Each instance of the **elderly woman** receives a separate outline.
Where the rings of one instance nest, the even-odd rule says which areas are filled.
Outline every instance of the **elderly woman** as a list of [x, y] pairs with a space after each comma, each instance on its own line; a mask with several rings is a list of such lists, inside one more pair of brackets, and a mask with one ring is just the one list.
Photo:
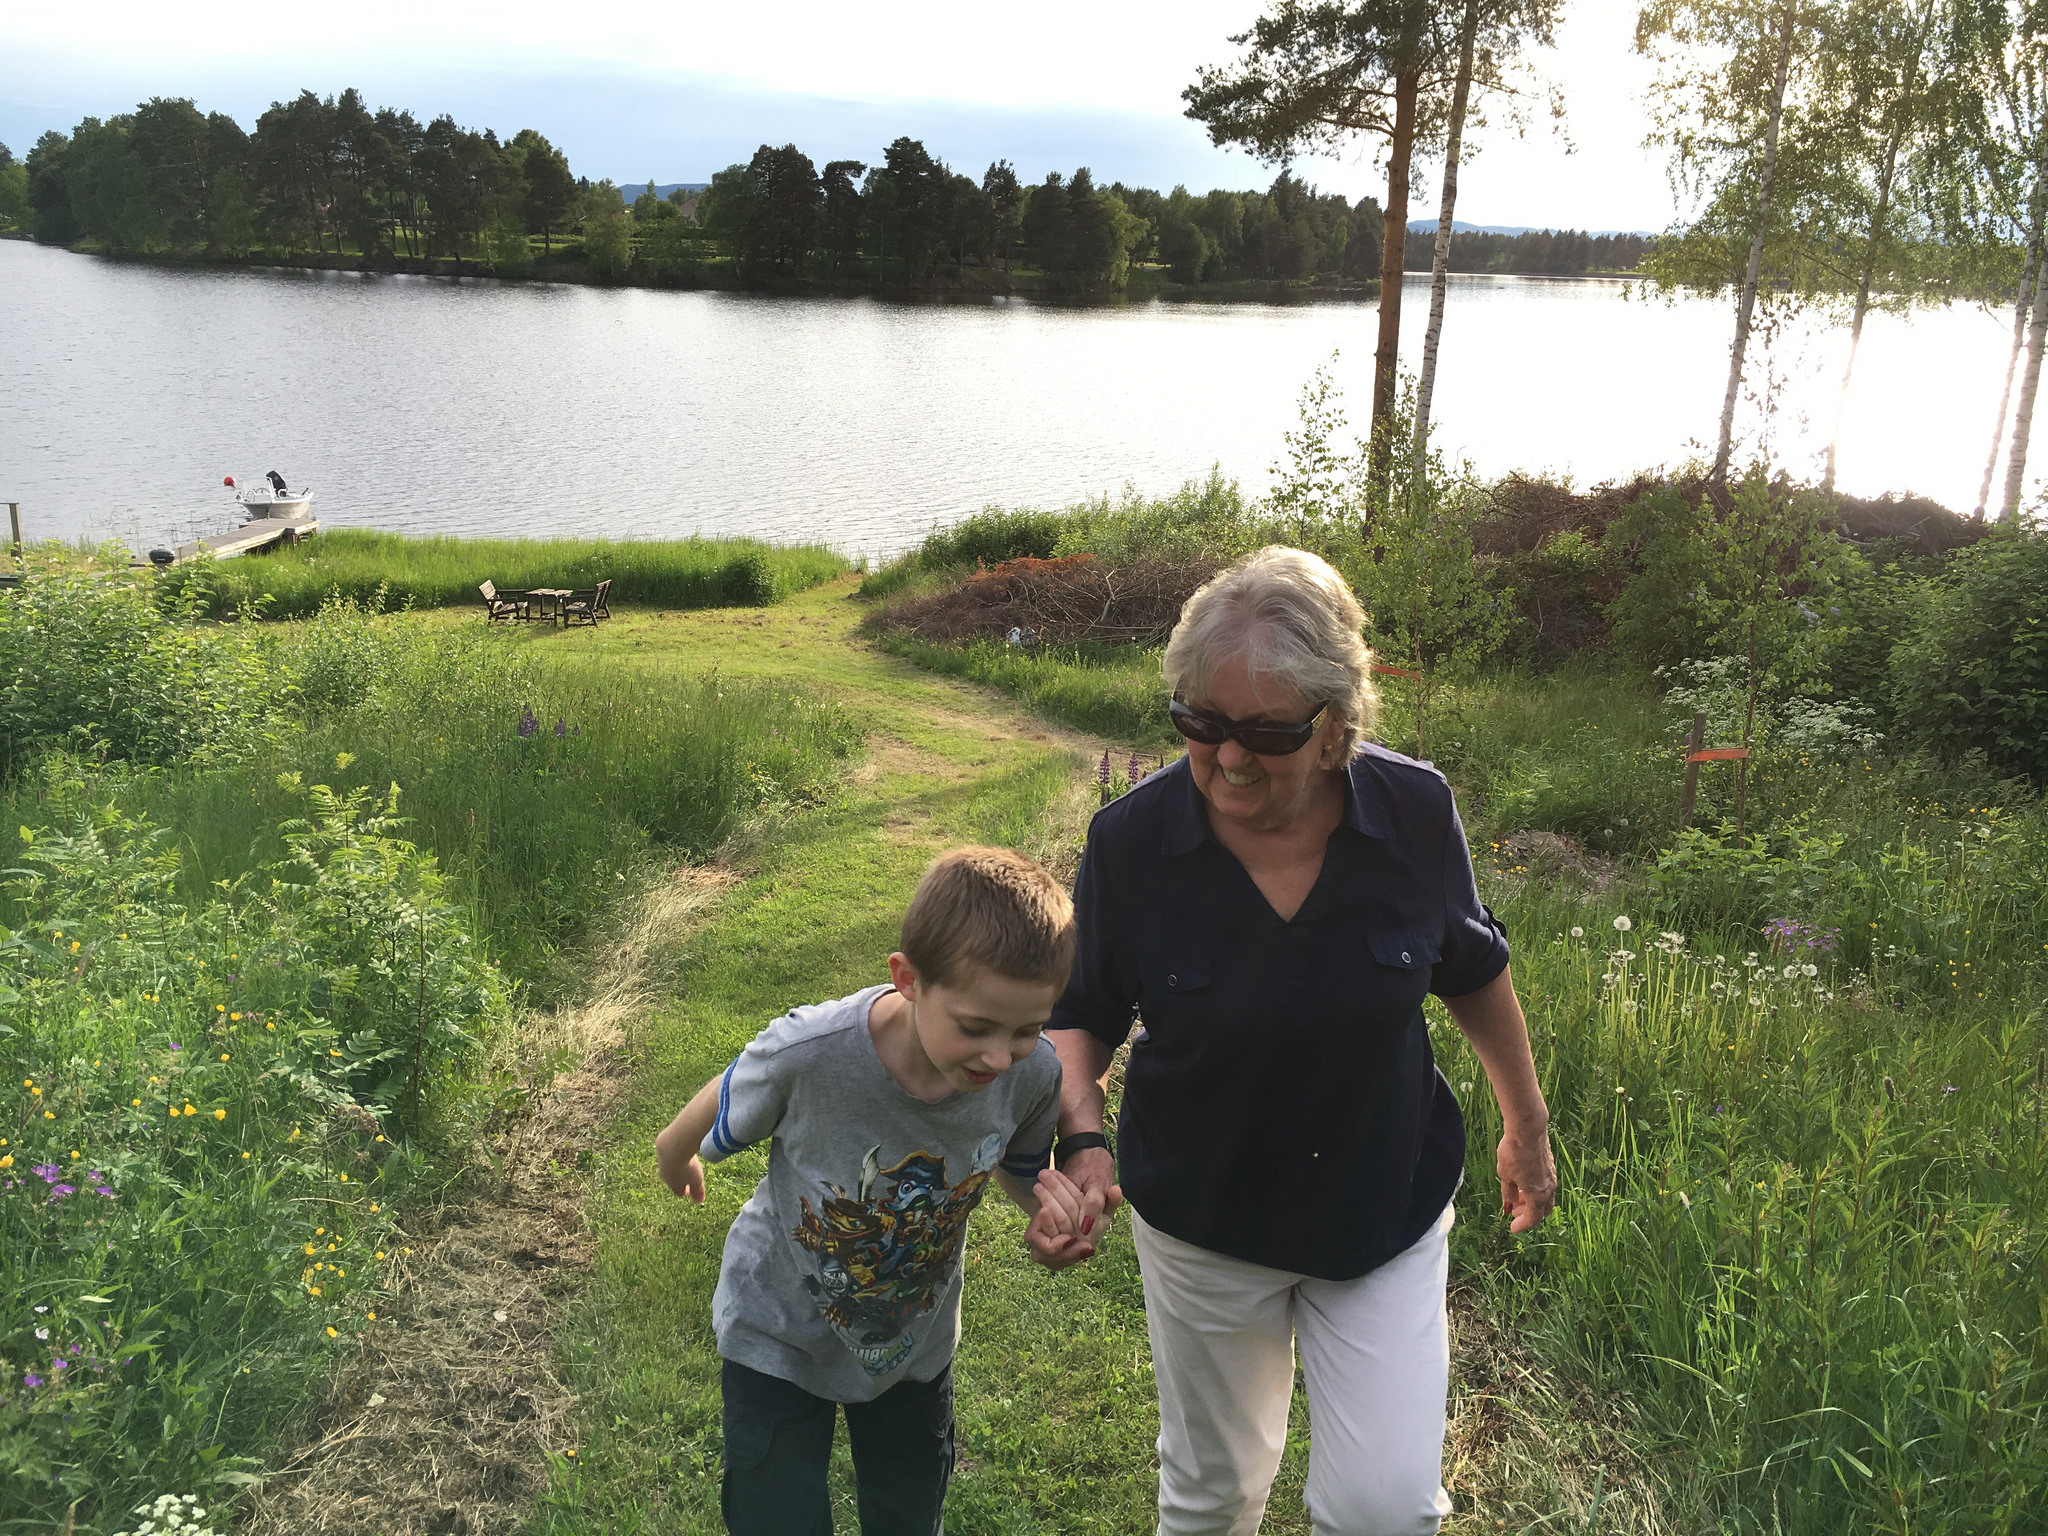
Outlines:
[[[1433, 1061], [1422, 999], [1436, 992], [1480, 1058], [1506, 1120], [1497, 1166], [1515, 1232], [1542, 1222], [1556, 1198], [1547, 1120], [1500, 925], [1481, 903], [1450, 789], [1436, 769], [1365, 742], [1376, 708], [1361, 608], [1340, 576], [1317, 556], [1272, 546], [1237, 562], [1190, 599], [1164, 656], [1173, 718], [1188, 754], [1095, 817], [1076, 887], [1080, 948], [1070, 986], [1049, 1022], [1065, 1071], [1057, 1163], [1106, 1214], [1131, 1203], [1161, 1410], [1159, 1507], [1161, 1536], [1256, 1532], [1282, 1453], [1299, 1342], [1313, 1432], [1306, 1498], [1315, 1533], [1434, 1532], [1451, 1507], [1440, 1481], [1448, 1380], [1447, 1249], [1466, 1136], [1457, 1102]], [[1104, 1134], [1105, 1078], [1135, 1021], [1115, 1149]]]

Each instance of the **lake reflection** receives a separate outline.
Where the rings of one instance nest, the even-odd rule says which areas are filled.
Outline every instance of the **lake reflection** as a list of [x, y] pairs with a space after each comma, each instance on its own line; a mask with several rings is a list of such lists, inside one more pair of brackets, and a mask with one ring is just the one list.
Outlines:
[[[986, 503], [1057, 505], [1129, 484], [1157, 492], [1216, 466], [1262, 489], [1304, 380], [1334, 351], [1354, 421], [1366, 415], [1378, 307], [1371, 301], [1274, 305], [1155, 302], [1091, 309], [1012, 301], [926, 305], [290, 272], [166, 271], [0, 240], [0, 499], [21, 500], [30, 537], [117, 533], [144, 544], [222, 523], [233, 509], [218, 481], [278, 468], [313, 487], [323, 520], [424, 533], [748, 534], [883, 555]], [[1522, 467], [1596, 480], [1684, 459], [1716, 426], [1730, 320], [1725, 301], [1644, 299], [1628, 282], [1453, 278], [1435, 410], [1444, 446], [1491, 475]], [[2010, 333], [2009, 319], [1961, 308], [1870, 321], [1842, 452], [1841, 486], [1859, 494], [1913, 488], [1966, 511], [1974, 503]], [[1787, 379], [1776, 418], [1781, 461], [1811, 473], [1832, 419], [1842, 334], [1797, 324], [1771, 349], [1772, 368]], [[1404, 363], [1420, 356], [1427, 276], [1404, 295]]]

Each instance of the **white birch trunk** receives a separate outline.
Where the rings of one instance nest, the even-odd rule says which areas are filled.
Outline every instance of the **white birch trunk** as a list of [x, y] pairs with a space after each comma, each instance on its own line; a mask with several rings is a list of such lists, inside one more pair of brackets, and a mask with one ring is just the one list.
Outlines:
[[2032, 306], [2034, 290], [2041, 280], [2044, 231], [2044, 220], [2048, 220], [2048, 138], [2044, 138], [2037, 161], [2027, 249], [2015, 310], [2012, 342], [1993, 433], [1973, 517], [1981, 523], [1987, 510], [2019, 356], [2025, 341], [2027, 317]]
[[1460, 63], [1448, 126], [1439, 220], [1433, 253], [1431, 304], [1425, 334], [1416, 400], [1415, 451], [1418, 459], [1426, 450], [1436, 365], [1447, 294], [1448, 259], [1452, 239], [1463, 128], [1469, 100], [1479, 15], [1479, 0], [1467, 0], [1460, 35]]
[[2048, 340], [2048, 282], [2036, 281], [2029, 332], [2029, 350], [2014, 417], [2012, 437], [1999, 521], [2016, 517], [2021, 497], [2032, 417], [2040, 379], [2044, 340]]
[[1717, 451], [1709, 483], [1717, 489], [1725, 488], [1732, 447], [1734, 415], [1743, 376], [1745, 354], [1754, 311], [1764, 246], [1771, 212], [1778, 143], [1793, 46], [1794, 20], [1789, 2], [1779, 12], [1779, 50], [1765, 135], [1756, 221], [1748, 257], [1745, 279], [1739, 300], [1729, 374], [1720, 422]]

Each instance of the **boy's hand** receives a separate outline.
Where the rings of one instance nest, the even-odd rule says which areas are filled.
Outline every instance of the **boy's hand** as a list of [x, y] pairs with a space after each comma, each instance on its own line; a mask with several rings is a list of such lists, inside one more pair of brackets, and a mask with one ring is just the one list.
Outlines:
[[700, 1205], [706, 1198], [705, 1172], [700, 1158], [693, 1154], [680, 1164], [673, 1164], [666, 1157], [661, 1160], [660, 1173], [663, 1180], [676, 1196], [687, 1198]]
[[1039, 1173], [1034, 1191], [1039, 1204], [1027, 1230], [1027, 1239], [1034, 1261], [1055, 1272], [1092, 1257], [1097, 1250], [1097, 1225], [1105, 1225], [1088, 1210], [1091, 1203], [1079, 1187], [1058, 1170], [1047, 1168]]

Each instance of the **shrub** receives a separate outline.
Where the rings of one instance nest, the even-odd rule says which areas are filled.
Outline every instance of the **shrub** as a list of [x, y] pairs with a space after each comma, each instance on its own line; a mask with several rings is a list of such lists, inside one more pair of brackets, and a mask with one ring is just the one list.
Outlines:
[[265, 1449], [344, 1336], [371, 1320], [389, 1263], [402, 1247], [397, 1202], [426, 1195], [433, 1146], [460, 1131], [456, 1068], [472, 1042], [504, 1018], [507, 991], [441, 893], [433, 859], [392, 836], [387, 807], [311, 789], [275, 881], [231, 883], [189, 903], [176, 895], [178, 853], [168, 831], [86, 799], [59, 759], [43, 782], [59, 823], [29, 837], [1, 894], [10, 921], [0, 951], [0, 1290], [11, 1299], [0, 1319], [0, 1525], [57, 1530], [75, 1500], [85, 1529], [164, 1485], [219, 1493]]
[[1891, 695], [1902, 728], [1946, 755], [1979, 752], [1999, 771], [2026, 776], [2037, 785], [2048, 786], [2048, 532], [2006, 527], [1951, 557], [1951, 578], [1931, 595], [1915, 627], [1890, 657]]
[[197, 627], [186, 621], [204, 599], [198, 585], [174, 591], [159, 603], [149, 573], [70, 570], [32, 574], [21, 588], [0, 594], [0, 777], [13, 778], [49, 749], [72, 750], [98, 759], [161, 766], [198, 758], [221, 762], [245, 754], [278, 729], [291, 686], [268, 665], [253, 626]]

